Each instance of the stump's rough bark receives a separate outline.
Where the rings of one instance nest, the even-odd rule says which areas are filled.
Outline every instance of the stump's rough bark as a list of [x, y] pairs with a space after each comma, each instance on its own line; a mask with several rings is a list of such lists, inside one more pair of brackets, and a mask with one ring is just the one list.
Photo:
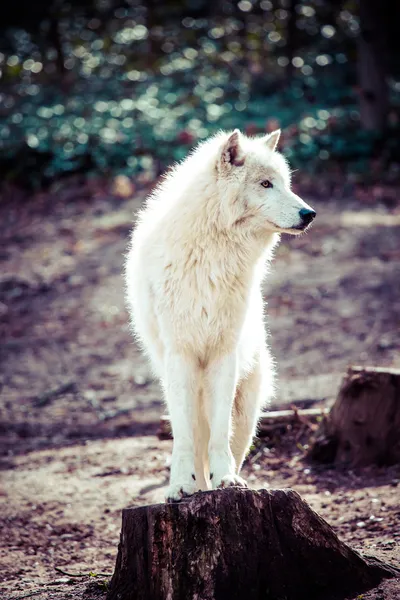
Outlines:
[[388, 465], [400, 463], [400, 370], [390, 369], [350, 367], [344, 379], [338, 397], [329, 414], [322, 423], [309, 453], [311, 459], [326, 463], [333, 462], [356, 466], [364, 466], [369, 464]]
[[329, 600], [375, 587], [384, 578], [395, 576], [397, 570], [375, 559], [362, 557], [338, 540], [330, 526], [321, 518], [292, 490], [258, 491], [233, 488], [225, 490], [199, 493], [179, 503], [163, 504], [123, 510], [121, 537], [115, 571], [107, 600]]

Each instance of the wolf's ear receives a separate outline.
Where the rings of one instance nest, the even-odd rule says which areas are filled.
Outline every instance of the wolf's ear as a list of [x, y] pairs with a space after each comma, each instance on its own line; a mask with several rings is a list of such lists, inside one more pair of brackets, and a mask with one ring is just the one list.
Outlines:
[[241, 147], [241, 141], [240, 139], [241, 135], [239, 130], [235, 129], [233, 133], [229, 137], [223, 146], [220, 158], [220, 161], [222, 168], [229, 168], [233, 166], [243, 166], [245, 158], [244, 152]]
[[264, 137], [265, 143], [270, 150], [275, 151], [279, 141], [281, 133], [281, 129], [277, 129], [279, 130], [276, 130]]

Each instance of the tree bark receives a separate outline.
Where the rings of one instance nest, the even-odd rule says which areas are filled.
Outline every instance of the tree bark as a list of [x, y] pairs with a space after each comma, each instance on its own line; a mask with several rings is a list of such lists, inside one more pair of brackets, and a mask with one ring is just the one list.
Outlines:
[[344, 379], [338, 397], [329, 414], [322, 423], [309, 452], [310, 459], [325, 463], [334, 462], [353, 466], [364, 466], [369, 464], [388, 465], [400, 463], [400, 370], [392, 369], [350, 367]]
[[329, 600], [373, 588], [383, 579], [399, 575], [400, 571], [373, 558], [364, 558], [339, 540], [329, 525], [320, 517], [293, 490], [255, 491], [239, 488], [209, 492], [201, 492], [179, 503], [154, 505], [123, 510], [121, 536], [117, 560], [107, 599], [113, 600]]
[[60, 31], [59, 26], [59, 20], [57, 16], [52, 12], [50, 18], [50, 24], [48, 36], [50, 42], [53, 46], [57, 54], [56, 58], [56, 62], [58, 74], [66, 74], [65, 61], [65, 57], [62, 44], [62, 40]]
[[358, 76], [360, 87], [360, 107], [361, 123], [365, 129], [379, 132], [383, 131], [387, 123], [389, 100], [389, 93], [387, 79], [388, 58], [387, 53], [387, 36], [388, 32], [387, 21], [389, 6], [389, 0], [360, 0], [360, 34], [358, 40]]
[[290, 0], [289, 6], [288, 8], [289, 16], [287, 24], [287, 35], [286, 52], [288, 60], [289, 61], [286, 67], [286, 80], [288, 84], [291, 83], [292, 78], [294, 73], [294, 69], [293, 60], [297, 46], [297, 35], [296, 12], [297, 0]]

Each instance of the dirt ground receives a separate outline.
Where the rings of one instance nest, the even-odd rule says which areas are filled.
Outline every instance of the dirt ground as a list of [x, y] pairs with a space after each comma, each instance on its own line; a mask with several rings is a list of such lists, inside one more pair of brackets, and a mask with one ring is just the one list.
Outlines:
[[[0, 356], [1, 364], [0, 385], [1, 501], [0, 594], [1, 598], [78, 599], [101, 597], [114, 566], [122, 507], [162, 501], [167, 480], [171, 441], [161, 441], [155, 436], [163, 409], [160, 390], [130, 337], [123, 299], [122, 263], [132, 219], [145, 194], [139, 190], [129, 199], [105, 192], [102, 182], [90, 181], [83, 186], [72, 182], [26, 200], [18, 199], [11, 190], [0, 202]], [[284, 237], [265, 287], [273, 352], [279, 368], [278, 404], [309, 401], [332, 402], [348, 364], [400, 366], [400, 203], [372, 200], [366, 192], [357, 199], [309, 200], [319, 213], [311, 233], [296, 239]], [[341, 538], [358, 550], [399, 565], [400, 467], [372, 468], [355, 471], [314, 468], [304, 460], [304, 444], [290, 434], [279, 441], [259, 443], [243, 469], [251, 487], [294, 487], [334, 528]], [[400, 583], [391, 581], [361, 598], [392, 600], [400, 598]]]

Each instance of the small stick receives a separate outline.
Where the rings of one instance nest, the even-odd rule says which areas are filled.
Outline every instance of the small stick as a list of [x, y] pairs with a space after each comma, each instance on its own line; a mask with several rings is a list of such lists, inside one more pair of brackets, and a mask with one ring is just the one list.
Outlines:
[[41, 407], [46, 405], [55, 397], [61, 394], [74, 391], [76, 388], [75, 382], [67, 382], [40, 395], [36, 397], [36, 401], [35, 403], [37, 407]]
[[[327, 408], [318, 408], [300, 409], [294, 405], [291, 409], [264, 412], [261, 414], [258, 429], [258, 437], [262, 437], [269, 433], [286, 426], [301, 422], [313, 430], [313, 422], [327, 414]], [[160, 425], [158, 433], [159, 439], [171, 439], [172, 435], [169, 415], [163, 415], [160, 420]]]
[[58, 567], [54, 567], [55, 570], [60, 573], [67, 576], [72, 577], [86, 577], [87, 575], [86, 573], [82, 573], [74, 574], [66, 571]]
[[37, 595], [45, 591], [43, 590], [38, 590], [19, 596], [14, 596], [9, 599], [11, 600], [20, 600]]
[[71, 577], [95, 577], [99, 576], [104, 577], [110, 577], [113, 575], [109, 573], [96, 573], [92, 572], [86, 573], [82, 573], [74, 574], [66, 571], [58, 567], [54, 567], [54, 569], [64, 575]]

